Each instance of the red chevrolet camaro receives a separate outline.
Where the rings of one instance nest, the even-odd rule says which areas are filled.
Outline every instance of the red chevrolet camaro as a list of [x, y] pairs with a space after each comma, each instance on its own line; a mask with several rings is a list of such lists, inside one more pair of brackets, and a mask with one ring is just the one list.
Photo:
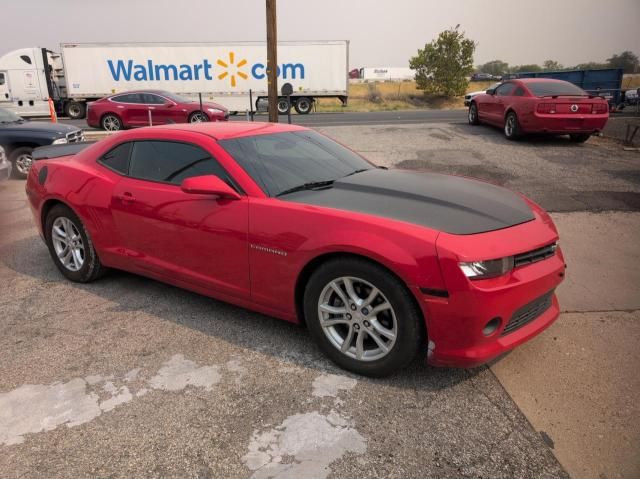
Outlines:
[[226, 121], [229, 116], [227, 109], [217, 103], [207, 102], [200, 103], [163, 90], [146, 90], [144, 91], [131, 91], [108, 96], [88, 104], [87, 113], [87, 122], [89, 126], [110, 131], [116, 131], [128, 128], [155, 125], [178, 123], [197, 123], [205, 121]]
[[376, 167], [359, 155], [316, 132], [294, 125], [228, 122], [146, 128], [123, 132], [88, 146], [46, 147], [36, 151], [26, 188], [35, 221], [58, 269], [72, 282], [94, 281], [108, 268], [126, 270], [306, 326], [325, 354], [344, 368], [364, 375], [383, 376], [407, 365], [423, 346], [431, 365], [472, 367], [495, 357], [539, 334], [555, 320], [560, 312], [554, 291], [563, 278], [565, 266], [554, 224], [547, 213], [524, 196], [492, 184], [456, 176]]
[[476, 125], [486, 123], [503, 128], [505, 136], [509, 139], [515, 139], [527, 133], [540, 133], [558, 135], [569, 135], [573, 142], [586, 142], [592, 134], [600, 132], [607, 123], [609, 108], [607, 101], [603, 98], [589, 94], [580, 88], [566, 81], [540, 78], [530, 78], [506, 81], [495, 88], [487, 90], [485, 94], [475, 96], [469, 105], [468, 118], [469, 124]]

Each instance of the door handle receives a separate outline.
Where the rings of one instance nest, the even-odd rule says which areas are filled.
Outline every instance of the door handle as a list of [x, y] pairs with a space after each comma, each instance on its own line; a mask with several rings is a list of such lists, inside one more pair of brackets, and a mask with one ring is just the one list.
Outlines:
[[124, 194], [120, 195], [116, 195], [117, 199], [124, 203], [130, 203], [135, 202], [135, 199], [131, 193], [125, 192]]

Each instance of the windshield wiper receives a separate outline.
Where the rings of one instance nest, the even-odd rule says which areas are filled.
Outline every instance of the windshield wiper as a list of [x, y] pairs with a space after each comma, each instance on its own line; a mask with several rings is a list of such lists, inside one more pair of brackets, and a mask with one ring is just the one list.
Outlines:
[[290, 188], [283, 191], [277, 194], [276, 197], [279, 197], [288, 194], [300, 191], [308, 190], [312, 190], [318, 188], [328, 187], [332, 185], [335, 180], [328, 180], [322, 181], [310, 182]]
[[368, 171], [368, 168], [364, 169], [359, 169], [352, 172], [348, 174], [343, 177], [344, 178], [360, 173], [366, 171]]

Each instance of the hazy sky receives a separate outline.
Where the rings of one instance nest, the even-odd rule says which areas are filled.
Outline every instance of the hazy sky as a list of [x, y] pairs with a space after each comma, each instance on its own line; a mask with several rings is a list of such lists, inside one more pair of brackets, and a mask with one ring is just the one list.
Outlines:
[[[501, 58], [511, 64], [541, 63], [548, 58], [569, 65], [590, 61], [603, 61], [616, 51], [631, 50], [640, 55], [640, 0], [307, 0], [278, 0], [278, 40], [350, 40], [350, 67], [373, 66], [408, 66], [408, 58], [445, 28], [459, 24], [477, 44], [475, 64]], [[218, 41], [265, 40], [265, 0], [0, 0], [0, 54], [20, 47], [44, 46], [57, 51], [59, 42], [194, 41]]]

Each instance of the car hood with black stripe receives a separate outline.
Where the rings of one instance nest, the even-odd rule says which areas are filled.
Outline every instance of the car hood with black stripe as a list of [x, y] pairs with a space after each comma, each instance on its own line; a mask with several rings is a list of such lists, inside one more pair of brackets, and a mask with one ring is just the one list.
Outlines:
[[396, 169], [372, 169], [334, 181], [332, 188], [301, 191], [282, 196], [282, 200], [369, 214], [406, 222], [453, 234], [468, 235], [502, 229], [533, 220], [534, 216], [529, 206], [521, 196], [507, 189], [487, 183], [457, 176]]

